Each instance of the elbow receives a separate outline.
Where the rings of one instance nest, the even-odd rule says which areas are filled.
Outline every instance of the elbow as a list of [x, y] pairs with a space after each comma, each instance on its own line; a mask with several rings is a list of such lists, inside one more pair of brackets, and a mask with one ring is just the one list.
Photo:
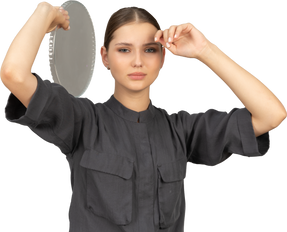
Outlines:
[[6, 85], [5, 82], [6, 84], [9, 80], [10, 79], [11, 81], [11, 75], [12, 77], [11, 73], [11, 69], [5, 68], [3, 68], [3, 65], [0, 72], [1, 80], [2, 81], [4, 85]]
[[284, 113], [283, 119], [282, 123], [283, 121], [283, 123], [287, 121], [287, 111], [282, 112]]
[[287, 111], [285, 111], [281, 113], [280, 116], [276, 122], [275, 120], [275, 125], [274, 123], [273, 128], [277, 128], [278, 127], [285, 122], [286, 122], [287, 118]]
[[21, 83], [23, 82], [23, 78], [19, 78], [23, 76], [24, 75], [16, 75], [15, 70], [16, 69], [10, 66], [2, 66], [1, 69], [0, 73], [1, 77], [1, 80], [6, 87], [9, 87], [7, 86], [11, 84], [9, 83]]
[[282, 118], [282, 122], [287, 116], [287, 112], [285, 108], [283, 106], [283, 111], [282, 115], [283, 113]]

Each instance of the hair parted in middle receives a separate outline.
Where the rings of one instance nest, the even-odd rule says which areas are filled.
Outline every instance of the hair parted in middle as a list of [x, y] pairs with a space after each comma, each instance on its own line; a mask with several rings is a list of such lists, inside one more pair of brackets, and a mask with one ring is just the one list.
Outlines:
[[110, 42], [113, 38], [113, 34], [117, 29], [126, 24], [134, 22], [137, 23], [149, 23], [153, 25], [159, 30], [161, 30], [161, 29], [157, 21], [149, 12], [142, 8], [134, 7], [125, 7], [127, 8], [122, 8], [117, 11], [113, 13], [108, 22], [106, 29], [104, 41], [104, 45], [107, 51], [108, 51]]

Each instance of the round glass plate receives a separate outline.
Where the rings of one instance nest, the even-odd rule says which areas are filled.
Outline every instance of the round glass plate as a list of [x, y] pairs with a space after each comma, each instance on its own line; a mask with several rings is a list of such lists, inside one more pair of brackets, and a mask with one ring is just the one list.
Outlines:
[[51, 32], [47, 38], [46, 55], [47, 73], [52, 81], [61, 85], [71, 94], [75, 97], [80, 97], [89, 94], [94, 84], [94, 81], [96, 77], [98, 66], [98, 57], [99, 37], [97, 25], [93, 11], [86, 1], [82, 0], [79, 2], [76, 0], [68, 0], [61, 4], [59, 3], [63, 8], [69, 12], [71, 29], [66, 32], [63, 28], [59, 29], [58, 28]]

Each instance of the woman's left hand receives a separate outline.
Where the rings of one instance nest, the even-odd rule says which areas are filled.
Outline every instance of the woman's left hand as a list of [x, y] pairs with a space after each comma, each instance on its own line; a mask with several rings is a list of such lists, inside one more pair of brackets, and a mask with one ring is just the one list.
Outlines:
[[210, 42], [205, 38], [205, 36], [190, 23], [185, 23], [187, 24], [183, 24], [176, 26], [171, 26], [170, 28], [163, 31], [162, 30], [158, 30], [155, 35], [155, 41], [160, 43], [169, 50], [175, 55], [191, 58], [199, 58], [201, 54], [208, 46]]

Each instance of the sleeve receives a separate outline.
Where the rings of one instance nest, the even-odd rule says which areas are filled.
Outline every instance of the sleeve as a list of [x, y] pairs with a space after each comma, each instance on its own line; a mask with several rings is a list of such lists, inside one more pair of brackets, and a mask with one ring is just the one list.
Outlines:
[[67, 92], [65, 88], [58, 84], [52, 83], [48, 80], [43, 81], [37, 74], [33, 73], [38, 82], [36, 90], [27, 108], [11, 93], [8, 100], [5, 110], [5, 115], [8, 121], [27, 126], [36, 134], [48, 142], [52, 143], [60, 148], [61, 152], [67, 155], [72, 153], [80, 140], [79, 137], [81, 134], [84, 120], [88, 124], [94, 111], [93, 103], [87, 99], [81, 98], [76, 98]]
[[234, 153], [249, 157], [260, 156], [264, 155], [269, 150], [269, 132], [257, 137], [255, 135], [252, 124], [250, 112], [245, 108], [239, 109], [235, 108], [228, 113], [218, 111], [211, 109], [204, 113], [190, 114], [185, 111], [181, 111], [175, 114], [176, 120], [176, 125], [181, 132], [183, 132], [183, 136], [186, 147], [186, 153], [188, 161], [198, 164], [213, 165], [219, 164], [228, 158]]

